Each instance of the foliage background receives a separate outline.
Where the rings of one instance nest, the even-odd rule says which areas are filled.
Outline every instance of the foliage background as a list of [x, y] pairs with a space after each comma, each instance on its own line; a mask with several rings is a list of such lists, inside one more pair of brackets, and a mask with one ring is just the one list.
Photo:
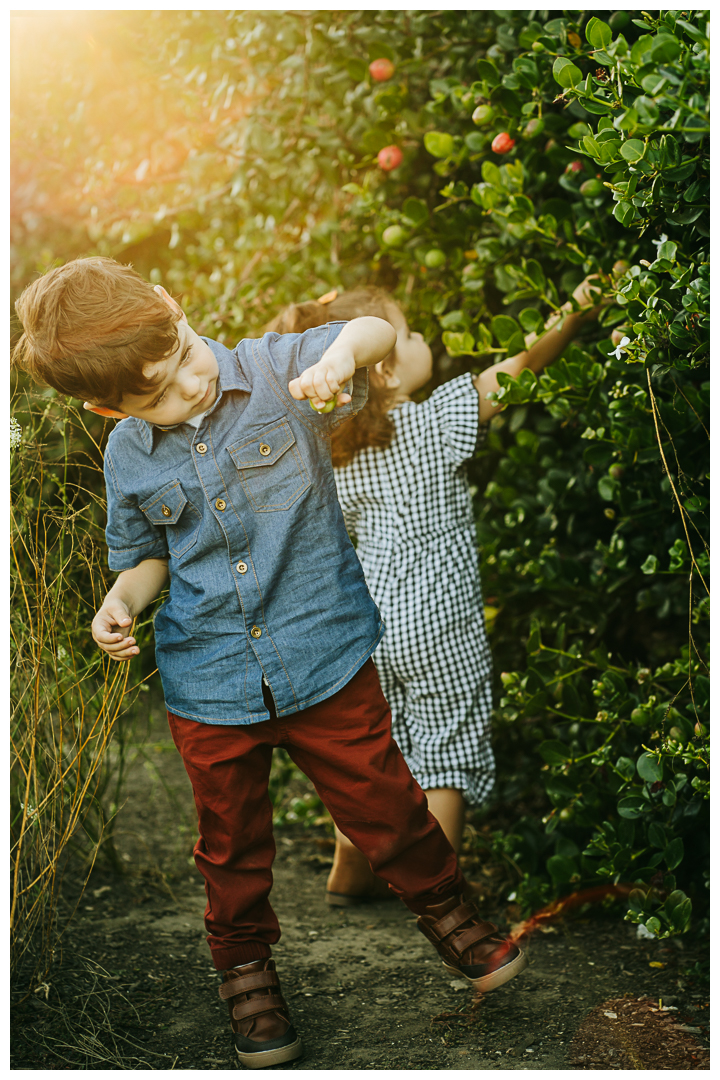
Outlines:
[[[709, 146], [707, 13], [576, 11], [440, 11], [146, 11], [14, 13], [12, 44], [12, 300], [37, 272], [74, 257], [100, 253], [131, 264], [180, 298], [196, 331], [229, 344], [256, 333], [282, 305], [369, 280], [390, 289], [435, 350], [436, 383], [512, 354], [587, 273], [599, 273], [615, 302], [547, 373], [505, 381], [488, 446], [471, 465], [488, 618], [498, 675], [495, 738], [500, 776], [495, 798], [507, 824], [481, 841], [518, 869], [512, 891], [526, 911], [583, 884], [631, 882], [629, 918], [662, 935], [680, 932], [706, 910], [709, 693], [708, 672]], [[31, 884], [83, 821], [95, 852], [111, 812], [101, 798], [104, 749], [92, 760], [99, 796], [82, 800], [80, 820], [57, 803], [58, 734], [74, 715], [75, 760], [91, 716], [109, 736], [106, 671], [88, 639], [91, 611], [105, 584], [101, 533], [104, 500], [97, 473], [106, 427], [46, 391], [29, 388], [20, 373], [13, 410], [23, 430], [14, 453], [14, 855], [19, 877]], [[34, 626], [47, 608], [62, 613], [48, 651], [37, 647]], [[376, 167], [377, 151], [390, 144], [403, 150], [401, 166], [387, 173]], [[394, 61], [393, 78], [376, 83], [367, 68], [379, 56]], [[494, 154], [489, 143], [501, 131], [516, 140], [508, 154]], [[66, 686], [60, 651], [84, 659]]]

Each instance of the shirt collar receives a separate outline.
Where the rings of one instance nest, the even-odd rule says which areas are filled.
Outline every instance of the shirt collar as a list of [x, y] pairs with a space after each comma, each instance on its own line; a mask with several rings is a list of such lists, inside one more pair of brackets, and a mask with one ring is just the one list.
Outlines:
[[[220, 343], [208, 338], [202, 337], [215, 356], [218, 364], [219, 373], [218, 378], [218, 396], [212, 407], [207, 411], [206, 416], [210, 416], [219, 405], [224, 392], [235, 390], [249, 393], [252, 388], [243, 370], [238, 349], [230, 350]], [[142, 439], [148, 451], [153, 452], [156, 431], [172, 431], [183, 425], [176, 425], [165, 427], [149, 423], [143, 419], [135, 417], [135, 421]]]

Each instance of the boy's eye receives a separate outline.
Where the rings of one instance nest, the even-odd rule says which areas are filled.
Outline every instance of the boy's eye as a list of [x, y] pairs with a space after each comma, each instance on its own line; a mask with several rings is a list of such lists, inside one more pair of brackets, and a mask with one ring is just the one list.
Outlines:
[[188, 347], [183, 356], [181, 360], [181, 366], [185, 364], [189, 358], [192, 350], [192, 346], [188, 346]]

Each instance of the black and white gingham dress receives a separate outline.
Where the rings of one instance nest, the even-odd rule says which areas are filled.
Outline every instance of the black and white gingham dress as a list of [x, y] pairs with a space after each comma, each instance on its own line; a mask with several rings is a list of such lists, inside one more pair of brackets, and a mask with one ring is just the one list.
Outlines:
[[469, 373], [440, 386], [424, 403], [406, 402], [391, 411], [397, 434], [387, 450], [364, 449], [344, 468], [335, 470], [337, 489], [348, 530], [357, 540], [357, 550], [370, 591], [387, 626], [374, 658], [383, 690], [393, 712], [393, 735], [421, 788], [454, 788], [463, 791], [469, 804], [479, 804], [489, 792], [494, 778], [494, 761], [490, 742], [491, 658], [486, 636], [471, 498], [463, 466], [487, 431], [479, 426], [479, 398]]

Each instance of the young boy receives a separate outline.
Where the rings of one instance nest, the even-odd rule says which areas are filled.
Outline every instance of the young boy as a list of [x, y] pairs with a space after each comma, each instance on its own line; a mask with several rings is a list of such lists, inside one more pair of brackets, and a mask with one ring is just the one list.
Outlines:
[[[110, 435], [105, 456], [109, 566], [120, 573], [92, 623], [93, 638], [114, 660], [126, 661], [139, 652], [130, 625], [170, 580], [169, 597], [155, 616], [156, 652], [172, 734], [190, 777], [200, 821], [195, 861], [206, 882], [208, 943], [223, 980], [219, 996], [228, 1001], [237, 1053], [243, 1065], [260, 1069], [296, 1059], [302, 1048], [283, 999], [270, 947], [281, 934], [269, 900], [275, 849], [267, 785], [273, 748], [281, 745], [309, 778], [342, 831], [418, 917], [418, 927], [436, 947], [446, 967], [484, 992], [501, 985], [526, 967], [526, 958], [463, 898], [467, 888], [456, 857], [390, 735], [390, 716], [371, 657], [384, 631], [344, 525], [335, 490], [328, 438], [336, 426], [363, 406], [367, 396], [367, 367], [380, 361], [395, 347], [396, 331], [383, 319], [366, 317], [291, 334], [241, 341], [234, 351], [194, 333], [177, 303], [159, 286], [152, 287], [128, 267], [105, 258], [86, 258], [49, 271], [26, 289], [15, 307], [26, 331], [15, 352], [34, 377], [75, 398], [88, 398], [93, 411], [123, 420]], [[337, 396], [338, 407], [327, 415], [313, 410]]]

